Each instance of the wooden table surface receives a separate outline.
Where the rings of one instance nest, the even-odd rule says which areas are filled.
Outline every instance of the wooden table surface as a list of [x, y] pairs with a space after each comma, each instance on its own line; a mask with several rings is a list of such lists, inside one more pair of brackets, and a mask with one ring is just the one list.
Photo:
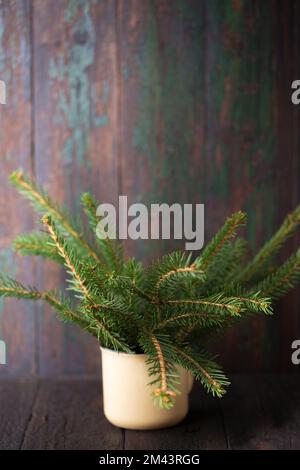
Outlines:
[[226, 397], [221, 400], [214, 399], [206, 394], [197, 384], [192, 391], [189, 415], [183, 423], [171, 429], [147, 432], [128, 431], [117, 428], [108, 423], [103, 415], [100, 382], [92, 378], [72, 378], [37, 380], [0, 380], [0, 449], [91, 449], [106, 450], [119, 449], [168, 450], [183, 449], [187, 450], [220, 449], [300, 449], [300, 375], [294, 375], [232, 376], [232, 385]]

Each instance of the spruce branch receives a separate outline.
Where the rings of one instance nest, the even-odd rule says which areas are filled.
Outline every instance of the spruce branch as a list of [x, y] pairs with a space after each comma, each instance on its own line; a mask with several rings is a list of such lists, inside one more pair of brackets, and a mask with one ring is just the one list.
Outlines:
[[69, 219], [66, 213], [59, 208], [50, 198], [46, 192], [24, 174], [22, 170], [17, 170], [10, 175], [10, 182], [19, 189], [20, 193], [30, 200], [35, 209], [42, 214], [50, 214], [64, 229], [86, 253], [99, 263], [101, 261], [96, 253], [86, 240], [80, 235], [75, 227]]
[[268, 297], [260, 297], [261, 291], [256, 291], [258, 292], [250, 293], [249, 292], [248, 297], [242, 297], [238, 296], [232, 297], [235, 299], [241, 302], [244, 310], [252, 312], [261, 312], [267, 315], [271, 315], [273, 312], [271, 305], [271, 299]]
[[221, 326], [223, 322], [225, 322], [227, 317], [218, 314], [212, 313], [208, 313], [194, 310], [196, 311], [185, 311], [171, 315], [158, 323], [155, 327], [158, 331], [167, 327], [173, 327], [184, 326], [185, 330], [181, 330], [181, 333], [188, 331], [186, 328], [192, 328], [195, 326], [201, 327], [201, 326], [205, 327], [210, 326], [210, 327], [217, 326]]
[[293, 235], [300, 223], [300, 204], [290, 215], [289, 213], [280, 227], [270, 240], [266, 242], [253, 259], [245, 268], [240, 274], [238, 281], [243, 283], [250, 282], [255, 276], [265, 265], [280, 249], [289, 237]]
[[2, 273], [0, 275], [0, 297], [10, 297], [33, 300], [39, 300], [41, 297], [41, 293], [34, 289], [30, 287], [25, 287], [19, 282]]
[[69, 302], [60, 295], [60, 296], [54, 291], [39, 291], [31, 287], [26, 287], [19, 282], [3, 274], [0, 274], [0, 297], [8, 297], [38, 301], [40, 300], [45, 301], [55, 310], [60, 320], [64, 322], [73, 322], [78, 324], [84, 328], [89, 329], [89, 323], [87, 319], [79, 313], [72, 309]]
[[14, 242], [14, 249], [19, 253], [24, 256], [31, 255], [36, 255], [44, 257], [60, 263], [62, 263], [62, 259], [55, 248], [49, 245], [50, 238], [48, 235], [42, 234], [30, 233], [32, 234], [25, 234], [17, 237]]
[[81, 200], [83, 207], [88, 219], [89, 223], [91, 229], [95, 235], [102, 254], [104, 258], [106, 263], [110, 269], [119, 272], [121, 271], [124, 261], [124, 257], [123, 248], [121, 244], [107, 238], [101, 239], [97, 236], [96, 231], [97, 226], [100, 220], [96, 213], [98, 205], [99, 205], [90, 193], [86, 192], [82, 196]]
[[220, 281], [224, 280], [222, 284], [226, 285], [231, 282], [234, 277], [235, 273], [240, 271], [240, 266], [246, 254], [247, 246], [244, 240], [239, 238], [233, 242], [228, 240], [223, 245], [213, 258], [210, 263], [205, 273], [205, 283], [203, 283], [199, 292], [207, 293], [214, 292], [216, 285], [220, 285]]
[[142, 289], [147, 291], [148, 296], [152, 297], [152, 303], [161, 303], [164, 298], [172, 298], [176, 292], [180, 289], [184, 290], [186, 285], [192, 282], [201, 283], [204, 281], [204, 274], [202, 270], [197, 268], [195, 264], [191, 262], [191, 254], [182, 253], [178, 251], [163, 256], [162, 259], [152, 263], [145, 273]]
[[193, 279], [196, 277], [199, 279], [204, 280], [204, 271], [197, 269], [196, 263], [192, 263], [191, 265], [184, 267], [175, 268], [165, 273], [160, 276], [155, 288], [156, 295], [160, 297], [160, 293], [161, 289], [165, 287], [168, 294], [171, 292], [172, 285], [174, 287], [173, 291], [178, 289], [178, 280], [189, 279]]
[[189, 348], [185, 347], [180, 348], [174, 345], [174, 351], [177, 353], [176, 362], [187, 370], [191, 372], [196, 379], [200, 381], [206, 390], [216, 397], [221, 398], [226, 392], [226, 388], [230, 383], [219, 366], [212, 357], [211, 359], [206, 352], [200, 354], [193, 351]]
[[83, 314], [75, 309], [71, 307], [69, 300], [65, 299], [61, 294], [57, 294], [54, 290], [51, 291], [41, 292], [40, 299], [46, 301], [55, 311], [58, 317], [62, 322], [67, 323], [74, 323], [78, 325], [94, 336], [97, 336], [94, 331], [92, 327], [91, 322], [87, 315]]
[[145, 331], [139, 340], [141, 347], [148, 356], [147, 363], [149, 366], [149, 375], [154, 378], [150, 384], [155, 386], [153, 394], [155, 401], [156, 399], [161, 407], [168, 409], [174, 406], [175, 399], [179, 392], [176, 387], [179, 377], [178, 372], [172, 361], [172, 343], [170, 338], [166, 335], [160, 335]]
[[114, 350], [128, 353], [132, 353], [131, 349], [127, 344], [124, 338], [123, 338], [116, 332], [112, 332], [112, 328], [108, 325], [106, 325], [106, 320], [100, 320], [93, 316], [89, 317], [90, 322], [89, 325], [89, 330], [92, 331], [99, 341], [104, 347], [113, 348]]
[[256, 288], [260, 290], [265, 295], [270, 296], [273, 300], [277, 300], [288, 292], [299, 281], [300, 277], [300, 247], [296, 253], [289, 258], [286, 262], [262, 281], [258, 284]]
[[72, 290], [78, 293], [80, 298], [83, 302], [85, 312], [93, 311], [87, 314], [90, 321], [89, 327], [97, 336], [103, 345], [112, 347], [117, 350], [128, 352], [131, 350], [116, 329], [116, 323], [112, 318], [110, 321], [108, 315], [98, 318], [102, 310], [112, 314], [112, 306], [105, 306], [103, 300], [99, 305], [96, 300], [99, 300], [99, 293], [93, 284], [93, 280], [88, 280], [84, 265], [79, 265], [77, 255], [68, 247], [68, 243], [60, 235], [51, 217], [46, 215], [41, 220], [47, 228], [52, 239], [59, 253], [62, 257], [73, 281], [70, 281]]
[[226, 296], [223, 294], [219, 294], [203, 299], [194, 299], [172, 300], [168, 300], [166, 303], [170, 305], [187, 305], [195, 307], [202, 306], [212, 311], [228, 311], [231, 315], [240, 316], [243, 312], [248, 310], [258, 312], [262, 312], [266, 314], [270, 314], [272, 313], [270, 297], [260, 297], [260, 291], [256, 292], [245, 293], [243, 296]]
[[161, 383], [161, 388], [156, 390], [160, 395], [161, 392], [166, 393], [168, 392], [168, 387], [167, 378], [166, 367], [164, 357], [162, 351], [162, 349], [158, 340], [154, 335], [150, 335], [157, 354], [160, 369]]
[[86, 285], [86, 280], [82, 278], [82, 276], [78, 267], [78, 261], [75, 260], [75, 257], [71, 250], [68, 247], [66, 242], [59, 234], [55, 225], [55, 224], [49, 215], [45, 215], [42, 219], [42, 222], [46, 227], [56, 247], [59, 254], [63, 259], [65, 264], [75, 283], [75, 290], [80, 292], [83, 298], [89, 298], [90, 294], [88, 289]]
[[203, 252], [203, 253], [195, 262], [201, 269], [205, 271], [208, 267], [214, 258], [222, 248], [226, 242], [234, 236], [238, 227], [245, 225], [247, 218], [246, 214], [240, 211], [238, 211], [231, 216], [227, 218], [227, 219], [224, 225], [218, 232], [212, 240], [206, 247]]
[[192, 305], [194, 308], [198, 306], [203, 307], [212, 311], [220, 312], [225, 311], [232, 315], [240, 316], [242, 310], [241, 307], [241, 301], [232, 297], [227, 298], [221, 295], [217, 295], [206, 299], [182, 299], [170, 300], [166, 301], [166, 304], [173, 305], [189, 305], [189, 309]]
[[[202, 255], [193, 260], [191, 254], [176, 252], [166, 255], [146, 268], [134, 260], [125, 260], [118, 244], [108, 239], [98, 240], [99, 250], [94, 249], [63, 210], [55, 205], [46, 193], [18, 170], [11, 176], [11, 180], [42, 214], [47, 234], [26, 234], [16, 238], [15, 247], [20, 254], [36, 254], [62, 262], [67, 268], [69, 287], [80, 300], [75, 306], [60, 294], [53, 291], [40, 291], [22, 284], [4, 275], [0, 275], [0, 296], [42, 300], [52, 306], [61, 320], [76, 323], [97, 338], [101, 345], [118, 351], [145, 353], [155, 396], [161, 406], [168, 409], [172, 407], [178, 393], [179, 367], [183, 367], [204, 385], [207, 391], [218, 397], [222, 397], [229, 382], [219, 365], [205, 352], [199, 352], [196, 346], [209, 332], [216, 333], [230, 326], [237, 320], [256, 313], [272, 314], [271, 301], [285, 294], [300, 279], [300, 249], [281, 266], [266, 276], [270, 260], [300, 223], [300, 206], [285, 221], [280, 229], [241, 273], [246, 251], [245, 241], [239, 239], [233, 240], [239, 226], [244, 225], [246, 218], [245, 213], [237, 212], [227, 219], [224, 225], [204, 250]], [[93, 233], [101, 219], [96, 215], [97, 204], [94, 198], [87, 193], [81, 199]]]

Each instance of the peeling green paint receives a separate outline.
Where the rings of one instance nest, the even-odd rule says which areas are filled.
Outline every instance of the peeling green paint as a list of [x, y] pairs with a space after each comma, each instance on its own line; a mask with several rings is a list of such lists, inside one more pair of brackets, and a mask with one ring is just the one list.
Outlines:
[[[202, 38], [203, 18], [201, 14], [202, 6], [194, 6], [194, 16], [188, 7], [183, 9], [182, 2], [178, 1], [173, 4], [177, 12], [176, 25], [181, 22], [189, 27], [192, 32], [190, 37], [182, 35], [179, 40], [176, 35], [172, 36], [165, 42], [163, 51], [160, 45], [160, 37], [162, 33], [158, 25], [158, 17], [152, 4], [149, 5], [145, 34], [140, 52], [136, 58], [140, 80], [140, 98], [137, 125], [133, 132], [133, 144], [143, 157], [150, 160], [153, 173], [160, 177], [153, 179], [153, 192], [152, 197], [161, 198], [168, 200], [174, 196], [174, 188], [182, 188], [182, 183], [192, 177], [191, 167], [188, 163], [193, 134], [195, 99], [200, 99], [203, 83], [201, 71], [202, 63]], [[167, 180], [171, 177], [174, 186], [172, 190]], [[157, 133], [161, 133], [160, 144], [157, 137]], [[177, 41], [181, 41], [181, 48], [179, 51]], [[191, 195], [193, 189], [192, 184], [188, 191]]]
[[[147, 6], [146, 20], [143, 37], [141, 37], [136, 60], [139, 84], [139, 104], [136, 125], [132, 135], [133, 146], [140, 157], [136, 163], [142, 170], [145, 158], [150, 171], [151, 190], [147, 195], [137, 183], [136, 192], [147, 205], [151, 202], [192, 202], [199, 194], [199, 186], [193, 172], [193, 159], [194, 129], [197, 124], [197, 104], [200, 103], [203, 92], [203, 4], [177, 1], [172, 2], [172, 13], [170, 24], [166, 27], [157, 12], [154, 4], [150, 3]], [[167, 249], [168, 242], [159, 242], [158, 251]], [[153, 251], [153, 246], [148, 245], [143, 248]]]
[[[203, 8], [203, 2], [173, 2], [174, 15], [166, 27], [154, 4], [147, 4], [146, 22], [143, 35], [138, 45], [137, 63], [139, 92], [139, 105], [136, 126], [133, 132], [133, 145], [141, 159], [137, 164], [143, 172], [144, 158], [150, 168], [151, 191], [145, 195], [137, 179], [135, 190], [146, 203], [157, 201], [203, 202], [212, 213], [207, 213], [209, 234], [223, 221], [218, 218], [230, 211], [232, 206], [247, 209], [251, 220], [248, 231], [250, 246], [255, 250], [258, 242], [257, 233], [268, 235], [274, 228], [274, 211], [276, 196], [273, 189], [272, 172], [268, 170], [274, 161], [275, 149], [275, 135], [272, 72], [272, 28], [267, 4], [262, 4], [259, 9], [254, 8], [252, 3], [245, 0], [223, 2], [212, 0]], [[201, 126], [204, 133], [204, 145], [199, 156], [203, 173], [195, 174], [192, 153], [196, 134]], [[256, 209], [263, 214], [264, 227], [262, 231], [257, 225]], [[254, 189], [263, 182], [264, 191], [257, 194]], [[204, 13], [206, 25], [204, 29], [203, 17]], [[258, 174], [263, 179], [257, 182]], [[201, 106], [204, 112], [201, 116]]]
[[[90, 135], [93, 127], [97, 127], [108, 124], [108, 119], [106, 115], [97, 116], [96, 109], [97, 97], [95, 93], [95, 88], [91, 87], [88, 74], [89, 69], [94, 62], [95, 56], [95, 33], [93, 21], [90, 10], [90, 2], [79, 0], [70, 0], [64, 15], [66, 23], [71, 23], [73, 40], [72, 44], [67, 52], [66, 56], [60, 56], [50, 61], [49, 68], [49, 74], [53, 81], [59, 82], [61, 86], [58, 98], [58, 113], [55, 117], [55, 122], [59, 123], [62, 117], [66, 119], [67, 125], [71, 132], [70, 137], [66, 138], [62, 152], [63, 157], [67, 163], [72, 163], [74, 154], [79, 165], [86, 165], [85, 156], [89, 150], [90, 142]], [[104, 99], [108, 101], [108, 96], [109, 92], [108, 85], [105, 85], [104, 94]], [[66, 89], [62, 89], [65, 82], [67, 83]]]
[[[225, 124], [228, 128], [229, 141], [222, 138], [222, 134], [217, 134], [218, 138], [214, 145], [213, 174], [213, 188], [221, 198], [225, 196], [225, 185], [236, 184], [244, 184], [243, 178], [247, 175], [249, 187], [255, 189], [257, 172], [265, 173], [264, 182], [264, 192], [260, 194], [259, 208], [264, 214], [264, 234], [270, 233], [274, 226], [274, 213], [273, 209], [275, 197], [272, 186], [271, 171], [260, 170], [263, 161], [271, 166], [274, 155], [275, 141], [275, 131], [273, 111], [272, 85], [272, 40], [271, 23], [268, 19], [269, 13], [267, 4], [262, 4], [259, 10], [255, 12], [252, 5], [244, 0], [235, 3], [231, 1], [221, 3], [217, 0], [213, 0], [211, 4], [211, 22], [208, 27], [217, 34], [218, 39], [214, 45], [214, 64], [210, 75], [209, 86], [212, 96], [213, 121], [219, 123], [221, 130], [224, 125], [221, 121], [225, 106], [227, 115]], [[248, 237], [253, 250], [257, 245], [256, 217], [253, 209], [258, 202], [255, 191], [250, 191], [245, 201], [245, 209], [249, 211], [250, 222], [248, 230]], [[216, 167], [216, 158], [217, 146], [221, 144], [222, 154], [222, 173], [232, 174], [231, 181], [220, 177]], [[234, 155], [228, 155], [228, 150], [231, 146]], [[230, 192], [227, 191], [227, 201], [229, 196]], [[243, 167], [246, 171], [242, 172]]]
[[97, 115], [97, 111], [96, 106], [99, 98], [106, 105], [108, 104], [110, 93], [109, 83], [107, 81], [103, 81], [103, 91], [102, 96], [98, 98], [97, 93], [96, 86], [94, 85], [92, 86], [91, 91], [92, 105], [91, 109], [92, 115], [92, 121], [95, 128], [108, 125], [109, 122], [107, 114]]

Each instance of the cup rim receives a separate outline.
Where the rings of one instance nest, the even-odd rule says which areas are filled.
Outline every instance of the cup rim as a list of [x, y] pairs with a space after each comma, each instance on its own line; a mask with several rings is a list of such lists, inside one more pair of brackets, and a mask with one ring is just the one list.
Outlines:
[[147, 357], [147, 355], [143, 353], [139, 354], [133, 352], [129, 353], [121, 351], [117, 351], [109, 348], [104, 347], [100, 345], [99, 348], [100, 350], [114, 355], [130, 357], [139, 358], [143, 358]]

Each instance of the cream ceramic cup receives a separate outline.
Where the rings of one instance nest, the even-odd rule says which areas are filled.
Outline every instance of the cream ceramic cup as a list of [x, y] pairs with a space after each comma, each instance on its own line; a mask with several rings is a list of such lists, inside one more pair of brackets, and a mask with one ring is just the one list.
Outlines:
[[142, 354], [133, 354], [121, 353], [105, 348], [100, 348], [102, 356], [102, 371], [103, 399], [104, 413], [107, 419], [114, 425], [122, 428], [140, 430], [148, 430], [169, 427], [178, 423], [184, 419], [188, 411], [188, 396], [193, 384], [193, 379], [190, 373], [179, 367], [178, 372], [180, 376], [180, 383], [177, 387], [181, 393], [176, 398], [174, 407], [169, 410], [160, 408], [158, 404], [154, 402], [151, 396], [151, 386], [148, 385], [151, 380], [148, 374], [148, 367], [146, 363], [146, 355]]

